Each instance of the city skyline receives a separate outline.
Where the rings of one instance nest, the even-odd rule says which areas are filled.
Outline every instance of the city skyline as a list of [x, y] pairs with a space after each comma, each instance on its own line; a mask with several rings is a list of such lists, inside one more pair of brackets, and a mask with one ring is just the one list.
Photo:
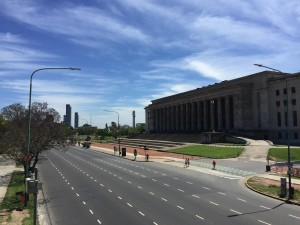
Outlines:
[[[145, 108], [152, 100], [184, 92], [223, 81], [245, 76], [262, 71], [262, 68], [254, 67], [253, 63], [261, 63], [288, 73], [299, 73], [298, 59], [300, 58], [299, 43], [300, 32], [298, 28], [300, 24], [299, 1], [295, 0], [284, 2], [277, 0], [268, 1], [251, 0], [247, 1], [229, 0], [199, 1], [167, 0], [162, 2], [157, 0], [95, 1], [86, 2], [81, 0], [66, 1], [2, 0], [0, 4], [0, 108], [15, 103], [28, 104], [29, 84], [30, 74], [37, 69], [47, 67], [79, 67], [81, 71], [40, 71], [33, 77], [32, 102], [47, 102], [49, 107], [56, 109], [63, 119], [66, 104], [71, 104], [74, 112], [79, 112], [81, 118], [92, 121], [91, 125], [103, 128], [112, 121], [117, 121], [116, 114], [104, 110], [118, 111], [121, 125], [132, 125], [132, 110], [136, 113], [136, 123], [145, 123]], [[79, 121], [80, 126], [85, 121]]]

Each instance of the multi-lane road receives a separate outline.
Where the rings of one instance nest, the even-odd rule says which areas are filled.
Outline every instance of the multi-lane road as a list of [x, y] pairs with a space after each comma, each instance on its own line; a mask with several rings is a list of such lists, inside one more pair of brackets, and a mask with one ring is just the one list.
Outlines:
[[43, 190], [47, 205], [47, 210], [52, 224], [74, 225], [79, 224], [139, 225], [150, 224], [168, 225], [213, 224], [266, 224], [300, 224], [300, 207], [286, 204], [280, 201], [263, 196], [253, 192], [244, 187], [243, 179], [232, 176], [215, 176], [214, 171], [210, 173], [186, 169], [161, 163], [133, 161], [110, 155], [97, 151], [75, 147], [70, 147], [66, 152], [54, 150], [49, 151], [40, 158], [39, 169], [39, 176], [43, 186]]

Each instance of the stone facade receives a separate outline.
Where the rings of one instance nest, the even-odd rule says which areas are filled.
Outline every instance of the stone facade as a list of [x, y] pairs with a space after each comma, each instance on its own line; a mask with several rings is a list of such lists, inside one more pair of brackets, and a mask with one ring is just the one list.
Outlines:
[[[268, 139], [277, 142], [288, 142], [287, 134], [291, 143], [300, 143], [300, 73], [294, 74], [288, 74], [286, 80], [284, 74], [267, 71], [247, 76], [228, 81], [223, 81], [219, 83], [178, 94], [154, 100], [145, 108], [146, 118], [146, 130], [150, 133], [199, 133], [213, 131], [224, 132], [248, 136], [261, 139]], [[286, 104], [286, 84], [288, 93], [288, 104]]]

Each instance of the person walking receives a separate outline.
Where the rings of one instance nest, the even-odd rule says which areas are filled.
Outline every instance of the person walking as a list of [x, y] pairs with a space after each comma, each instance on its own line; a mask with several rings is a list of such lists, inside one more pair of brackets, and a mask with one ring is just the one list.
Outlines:
[[187, 168], [187, 158], [185, 158], [185, 161], [184, 168]]
[[190, 163], [190, 159], [188, 157], [187, 162], [187, 167], [189, 167]]
[[137, 152], [137, 151], [138, 150], [134, 149], [134, 160], [136, 160]]
[[212, 163], [213, 167], [213, 170], [215, 170], [216, 162], [214, 159]]

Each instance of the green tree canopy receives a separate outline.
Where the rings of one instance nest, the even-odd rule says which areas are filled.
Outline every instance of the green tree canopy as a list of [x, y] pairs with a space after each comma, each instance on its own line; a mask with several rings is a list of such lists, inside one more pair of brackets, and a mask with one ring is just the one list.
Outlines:
[[[38, 161], [38, 157], [41, 152], [56, 147], [63, 147], [66, 140], [69, 134], [69, 129], [63, 123], [59, 123], [60, 117], [59, 113], [54, 108], [48, 108], [47, 103], [38, 103], [36, 102], [32, 104], [31, 111], [31, 116], [30, 149], [31, 162], [33, 162], [32, 167], [35, 167]], [[19, 103], [17, 103], [5, 107], [1, 109], [0, 118], [1, 128], [0, 143], [0, 154], [5, 157], [14, 159], [16, 161], [23, 162], [24, 156], [27, 155], [27, 140], [28, 118], [28, 109]], [[1, 125], [3, 122], [5, 125]]]

